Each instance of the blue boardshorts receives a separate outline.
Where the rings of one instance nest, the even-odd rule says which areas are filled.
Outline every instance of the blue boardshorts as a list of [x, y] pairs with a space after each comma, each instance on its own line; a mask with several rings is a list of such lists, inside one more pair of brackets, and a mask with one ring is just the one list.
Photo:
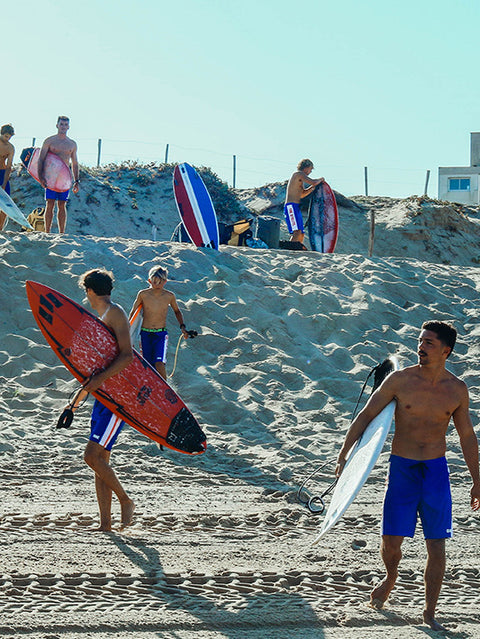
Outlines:
[[45, 200], [53, 200], [68, 201], [70, 192], [69, 190], [62, 192], [58, 192], [51, 190], [47, 188], [46, 190], [45, 188]]
[[445, 457], [422, 461], [408, 459], [391, 454], [387, 488], [384, 501], [383, 522], [383, 535], [389, 535], [407, 537], [413, 537], [418, 515], [421, 521], [425, 539], [443, 539], [452, 537], [452, 503], [448, 467]]
[[300, 204], [296, 203], [287, 203], [284, 207], [284, 212], [288, 230], [290, 234], [297, 230], [304, 232], [303, 218], [300, 209]]
[[97, 400], [95, 400], [91, 417], [91, 430], [89, 440], [99, 444], [107, 450], [110, 451], [115, 443], [119, 434], [123, 427], [124, 423], [120, 418], [115, 415], [106, 407]]
[[154, 366], [156, 362], [166, 363], [166, 358], [168, 342], [168, 333], [166, 329], [148, 330], [142, 328], [140, 335], [141, 339], [142, 355], [147, 362]]
[[[5, 176], [5, 169], [1, 169], [0, 172], [0, 188], [2, 187], [4, 178]], [[8, 180], [5, 186], [5, 192], [10, 195], [10, 183]]]

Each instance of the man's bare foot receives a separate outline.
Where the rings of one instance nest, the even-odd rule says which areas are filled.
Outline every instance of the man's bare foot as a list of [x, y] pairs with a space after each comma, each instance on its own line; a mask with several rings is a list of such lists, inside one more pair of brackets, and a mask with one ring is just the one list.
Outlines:
[[111, 532], [112, 530], [110, 525], [100, 525], [99, 527], [95, 529], [98, 532]]
[[370, 597], [370, 606], [375, 609], [379, 610], [382, 609], [385, 603], [388, 599], [390, 593], [395, 585], [395, 581], [392, 581], [386, 578], [372, 590]]
[[435, 620], [435, 618], [430, 614], [425, 611], [423, 613], [423, 619], [426, 624], [433, 630], [436, 631], [447, 631], [447, 629]]
[[133, 500], [129, 499], [121, 504], [121, 529], [122, 529], [128, 526], [132, 523], [134, 511], [135, 511], [135, 505]]

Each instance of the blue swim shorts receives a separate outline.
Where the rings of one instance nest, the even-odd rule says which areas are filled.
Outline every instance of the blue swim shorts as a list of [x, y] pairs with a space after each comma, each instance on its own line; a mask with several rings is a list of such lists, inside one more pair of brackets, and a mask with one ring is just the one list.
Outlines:
[[[5, 178], [5, 169], [1, 169], [0, 172], [0, 188], [2, 187], [4, 178]], [[10, 183], [8, 180], [5, 186], [5, 192], [10, 195]]]
[[147, 330], [142, 328], [140, 332], [142, 352], [144, 359], [153, 366], [158, 362], [166, 363], [166, 358], [168, 342], [168, 333], [166, 329], [161, 329], [155, 330], [151, 329]]
[[303, 218], [300, 209], [300, 204], [296, 203], [287, 203], [284, 207], [284, 212], [288, 230], [290, 234], [297, 230], [304, 232]]
[[110, 451], [116, 441], [119, 434], [123, 427], [124, 423], [120, 418], [115, 415], [106, 407], [97, 400], [95, 400], [91, 417], [91, 430], [89, 440], [99, 444], [107, 450]]
[[421, 521], [425, 539], [443, 539], [452, 537], [452, 502], [448, 467], [445, 457], [422, 461], [408, 459], [395, 455], [391, 455], [387, 488], [384, 501], [383, 522], [383, 535], [413, 537], [418, 515]]
[[70, 192], [69, 190], [62, 192], [57, 192], [46, 188], [45, 191], [45, 200], [51, 200], [68, 201]]

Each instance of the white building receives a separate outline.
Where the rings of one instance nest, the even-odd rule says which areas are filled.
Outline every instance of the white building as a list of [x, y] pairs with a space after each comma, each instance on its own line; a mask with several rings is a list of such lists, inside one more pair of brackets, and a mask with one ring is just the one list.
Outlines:
[[480, 132], [471, 132], [471, 140], [470, 167], [440, 167], [438, 177], [438, 196], [440, 200], [456, 202], [463, 204], [471, 204], [476, 205], [480, 204]]

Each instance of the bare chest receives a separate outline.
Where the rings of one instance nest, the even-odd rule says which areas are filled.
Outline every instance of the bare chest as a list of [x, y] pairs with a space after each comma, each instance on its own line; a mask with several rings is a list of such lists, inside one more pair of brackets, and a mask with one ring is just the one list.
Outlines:
[[431, 424], [437, 426], [447, 426], [454, 412], [458, 406], [458, 399], [455, 394], [449, 394], [438, 389], [420, 388], [422, 389], [411, 388], [408, 393], [404, 393], [399, 397], [397, 397], [397, 415], [402, 421], [415, 423]]

